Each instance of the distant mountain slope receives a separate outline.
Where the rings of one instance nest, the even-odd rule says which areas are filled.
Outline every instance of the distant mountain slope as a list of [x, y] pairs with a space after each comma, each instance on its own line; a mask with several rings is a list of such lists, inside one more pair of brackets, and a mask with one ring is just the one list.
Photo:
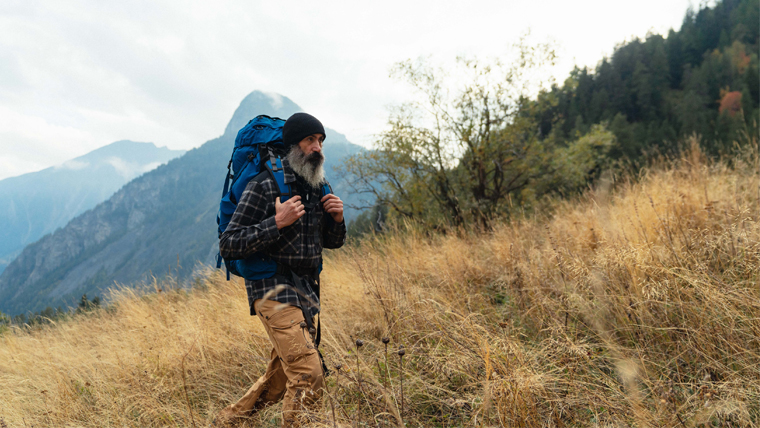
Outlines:
[[[76, 218], [63, 228], [26, 247], [0, 276], [0, 311], [11, 314], [37, 310], [61, 304], [73, 304], [84, 292], [93, 297], [116, 282], [128, 284], [145, 279], [152, 274], [158, 276], [171, 272], [186, 278], [198, 262], [212, 264], [217, 250], [215, 219], [227, 164], [237, 131], [251, 118], [259, 114], [286, 117], [301, 109], [286, 97], [256, 91], [245, 98], [235, 112], [223, 135], [137, 178], [123, 187], [108, 200]], [[343, 135], [328, 128], [325, 152], [328, 175], [336, 192], [344, 197], [341, 190], [345, 185], [333, 179], [332, 168], [344, 157], [364, 150], [359, 146], [349, 143]]]
[[157, 147], [152, 143], [143, 143], [124, 140], [112, 143], [82, 156], [40, 171], [0, 180], [0, 273], [26, 245], [63, 226], [73, 218], [103, 201], [132, 179], [184, 153], [184, 150], [171, 150], [165, 147]]

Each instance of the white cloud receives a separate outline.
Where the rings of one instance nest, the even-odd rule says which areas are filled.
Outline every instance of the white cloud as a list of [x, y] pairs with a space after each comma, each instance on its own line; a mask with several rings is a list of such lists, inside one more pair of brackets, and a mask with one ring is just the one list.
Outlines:
[[141, 164], [124, 161], [123, 159], [116, 157], [110, 157], [104, 161], [115, 168], [117, 173], [128, 180], [136, 177], [144, 173], [152, 170], [161, 165], [161, 162], [154, 162], [147, 164]]
[[119, 158], [115, 157], [111, 157], [106, 160], [106, 162], [115, 168], [118, 174], [127, 179], [134, 177], [135, 169], [134, 165], [130, 164]]
[[276, 108], [274, 109], [279, 109], [283, 104], [283, 98], [280, 94], [268, 92], [264, 93], [271, 99], [272, 107]]
[[89, 162], [80, 161], [76, 160], [70, 160], [54, 167], [60, 169], [76, 170], [80, 170], [89, 167]]
[[156, 168], [162, 164], [161, 162], [152, 162], [141, 167], [138, 175], [151, 171]]
[[93, 148], [97, 147], [98, 141], [86, 130], [78, 128], [72, 125], [66, 125], [51, 123], [42, 117], [29, 114], [18, 113], [5, 106], [0, 105], [0, 162], [0, 179], [18, 175], [56, 165], [87, 151], [88, 146]]
[[405, 100], [409, 88], [388, 78], [389, 67], [397, 61], [429, 54], [442, 61], [451, 61], [457, 55], [499, 55], [529, 27], [537, 40], [552, 38], [560, 42], [562, 58], [556, 73], [564, 77], [574, 64], [593, 65], [623, 40], [679, 26], [690, 0], [643, 0], [637, 3], [596, 0], [577, 1], [475, 0], [470, 2], [410, 1], [361, 2], [343, 1], [318, 2], [296, 1], [284, 3], [241, 0], [202, 1], [142, 0], [126, 2], [104, 2], [96, 0], [4, 0], [0, 5], [0, 146], [0, 178], [62, 162], [119, 139], [150, 141], [176, 149], [189, 149], [221, 134], [239, 101], [253, 89], [284, 94], [356, 143], [367, 144], [386, 122], [388, 105]]

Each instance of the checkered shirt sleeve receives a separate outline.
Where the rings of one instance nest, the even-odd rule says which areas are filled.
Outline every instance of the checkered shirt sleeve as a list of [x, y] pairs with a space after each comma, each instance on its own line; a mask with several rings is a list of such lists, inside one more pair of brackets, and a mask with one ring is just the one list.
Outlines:
[[219, 246], [222, 257], [229, 260], [245, 259], [256, 252], [263, 251], [280, 237], [280, 232], [277, 227], [275, 219], [275, 202], [276, 194], [272, 188], [272, 180], [268, 179], [260, 182], [253, 180], [249, 182], [241, 197], [230, 221], [225, 231], [220, 238]]

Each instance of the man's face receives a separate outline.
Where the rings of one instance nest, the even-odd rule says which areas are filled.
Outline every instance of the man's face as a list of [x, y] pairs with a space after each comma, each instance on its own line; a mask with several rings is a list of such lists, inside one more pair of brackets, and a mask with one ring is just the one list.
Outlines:
[[321, 152], [322, 147], [325, 136], [321, 134], [313, 134], [306, 137], [299, 142], [299, 147], [303, 153], [306, 159], [306, 161], [312, 164], [317, 165], [321, 164], [324, 158]]

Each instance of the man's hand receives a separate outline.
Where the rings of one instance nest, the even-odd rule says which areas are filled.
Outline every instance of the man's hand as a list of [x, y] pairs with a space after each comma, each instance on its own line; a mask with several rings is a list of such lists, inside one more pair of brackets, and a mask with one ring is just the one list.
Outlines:
[[343, 202], [339, 197], [334, 194], [327, 194], [320, 200], [322, 201], [324, 210], [330, 214], [336, 223], [340, 223], [344, 221], [343, 212]]
[[281, 229], [294, 223], [305, 213], [305, 209], [303, 205], [300, 201], [301, 197], [299, 196], [295, 196], [282, 203], [280, 201], [280, 197], [277, 197], [275, 206], [276, 210], [275, 220], [278, 229]]

